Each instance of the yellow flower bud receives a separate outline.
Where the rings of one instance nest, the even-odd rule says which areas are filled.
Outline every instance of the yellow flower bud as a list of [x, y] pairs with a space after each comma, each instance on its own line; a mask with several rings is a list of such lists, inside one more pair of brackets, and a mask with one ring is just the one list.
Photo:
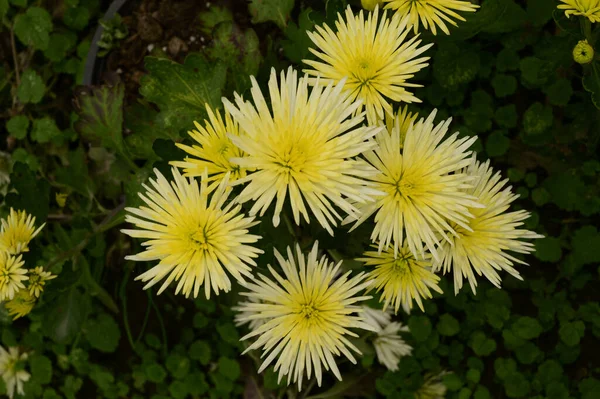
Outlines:
[[67, 193], [56, 193], [55, 198], [58, 205], [62, 208], [65, 206], [68, 195]]
[[361, 0], [361, 4], [363, 8], [369, 11], [373, 11], [378, 4], [380, 8], [381, 9], [383, 5], [383, 0]]
[[587, 64], [593, 61], [594, 55], [594, 48], [589, 44], [587, 40], [581, 40], [576, 45], [573, 50], [573, 57], [575, 61], [580, 64]]

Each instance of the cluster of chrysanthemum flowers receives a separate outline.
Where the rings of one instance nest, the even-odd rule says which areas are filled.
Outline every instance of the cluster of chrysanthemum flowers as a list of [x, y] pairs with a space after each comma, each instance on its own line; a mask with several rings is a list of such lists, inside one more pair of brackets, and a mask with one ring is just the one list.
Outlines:
[[0, 219], [0, 302], [4, 304], [9, 313], [14, 319], [24, 316], [31, 311], [44, 288], [46, 281], [56, 277], [40, 266], [30, 269], [26, 268], [22, 254], [29, 251], [29, 243], [40, 231], [45, 224], [35, 229], [35, 218], [24, 211], [16, 211], [11, 208], [7, 219]]
[[[291, 68], [279, 75], [273, 70], [268, 83], [268, 99], [251, 76], [250, 101], [236, 94], [233, 101], [223, 98], [224, 114], [207, 106], [208, 120], [189, 133], [195, 145], [178, 145], [189, 155], [182, 161], [173, 161], [172, 181], [158, 171], [140, 196], [146, 205], [128, 209], [127, 220], [137, 228], [122, 231], [130, 236], [145, 239], [143, 252], [128, 258], [139, 261], [155, 261], [159, 264], [137, 277], [150, 286], [162, 282], [159, 293], [175, 282], [177, 292], [196, 297], [203, 285], [205, 296], [231, 290], [231, 277], [248, 289], [238, 307], [237, 324], [248, 324], [250, 331], [242, 340], [253, 339], [246, 351], [260, 349], [265, 357], [259, 372], [270, 365], [291, 384], [313, 376], [321, 385], [323, 368], [342, 379], [334, 358], [341, 355], [355, 363], [354, 353], [361, 353], [350, 340], [360, 329], [371, 331], [379, 361], [390, 369], [396, 368], [400, 357], [412, 352], [399, 335], [405, 328], [390, 319], [389, 309], [410, 311], [414, 302], [423, 310], [423, 299], [432, 298], [432, 291], [440, 292], [438, 271], [453, 273], [456, 292], [466, 278], [474, 292], [478, 274], [500, 287], [502, 270], [520, 279], [514, 263], [525, 263], [510, 253], [530, 253], [534, 246], [523, 240], [540, 236], [519, 227], [529, 215], [526, 211], [508, 211], [510, 205], [517, 197], [488, 163], [480, 163], [469, 148], [476, 139], [447, 133], [452, 119], [436, 122], [436, 111], [422, 118], [404, 108], [394, 110], [394, 104], [420, 101], [407, 88], [419, 86], [409, 80], [427, 64], [428, 57], [422, 55], [429, 47], [417, 39], [418, 21], [433, 30], [436, 24], [447, 33], [443, 20], [460, 19], [451, 9], [472, 12], [476, 6], [453, 0], [409, 2], [390, 1], [388, 6], [398, 12], [353, 13], [350, 7], [338, 18], [335, 31], [326, 25], [308, 33], [319, 61], [308, 61], [304, 77]], [[278, 266], [267, 265], [268, 275], [252, 272], [257, 258], [263, 251], [255, 246], [261, 237], [250, 232], [269, 208], [273, 210], [272, 224], [278, 227], [283, 217], [296, 224], [317, 223], [332, 235], [340, 225], [353, 224], [353, 228], [372, 218], [375, 224], [370, 238], [374, 248], [363, 255], [366, 271], [353, 275], [321, 253], [316, 242], [307, 255], [297, 246], [282, 254], [274, 250]], [[361, 303], [371, 288], [382, 295], [383, 311], [364, 308]], [[241, 209], [248, 202], [247, 216]]]

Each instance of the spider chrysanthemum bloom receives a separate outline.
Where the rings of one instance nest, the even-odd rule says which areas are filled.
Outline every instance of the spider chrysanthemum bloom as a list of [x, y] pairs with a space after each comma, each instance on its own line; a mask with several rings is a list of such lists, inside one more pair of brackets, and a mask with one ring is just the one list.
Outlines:
[[383, 0], [387, 3], [385, 8], [396, 10], [397, 14], [408, 15], [409, 21], [409, 26], [413, 27], [415, 34], [419, 29], [419, 23], [421, 23], [425, 29], [429, 29], [436, 36], [438, 26], [445, 34], [450, 35], [446, 22], [454, 26], [458, 26], [455, 20], [465, 21], [465, 18], [455, 11], [468, 12], [475, 12], [479, 5], [475, 5], [468, 1], [452, 0]]
[[31, 375], [23, 368], [28, 357], [28, 353], [20, 353], [18, 347], [9, 347], [7, 352], [1, 345], [0, 347], [0, 373], [5, 383], [7, 396], [11, 399], [14, 397], [15, 391], [20, 395], [24, 395], [24, 382], [28, 381]]
[[246, 217], [240, 212], [241, 206], [232, 202], [226, 203], [231, 190], [228, 186], [227, 174], [216, 189], [209, 193], [206, 174], [201, 180], [200, 187], [194, 178], [186, 179], [174, 167], [172, 171], [174, 179], [171, 183], [155, 168], [156, 179], [150, 179], [151, 186], [143, 185], [147, 193], [139, 195], [147, 206], [126, 209], [129, 213], [125, 220], [138, 228], [121, 230], [134, 238], [148, 239], [143, 244], [145, 251], [125, 258], [137, 261], [152, 261], [159, 260], [158, 264], [136, 278], [146, 283], [145, 289], [154, 285], [168, 276], [158, 291], [159, 295], [173, 280], [178, 281], [176, 293], [182, 292], [187, 298], [191, 294], [196, 298], [203, 283], [206, 297], [210, 297], [211, 288], [217, 294], [222, 290], [228, 292], [232, 286], [226, 271], [238, 281], [244, 283], [244, 276], [251, 277], [250, 265], [255, 266], [254, 258], [264, 251], [249, 245], [258, 241], [260, 236], [249, 234], [248, 229], [259, 223], [252, 217]]
[[14, 298], [6, 302], [5, 306], [8, 311], [8, 314], [13, 317], [13, 320], [15, 320], [26, 315], [30, 313], [36, 303], [36, 299], [28, 290], [24, 289], [18, 291], [14, 297]]
[[326, 24], [322, 27], [316, 26], [316, 32], [306, 32], [317, 48], [309, 50], [321, 60], [304, 60], [305, 63], [313, 68], [304, 72], [336, 83], [346, 78], [345, 90], [350, 91], [352, 98], [361, 99], [367, 111], [368, 122], [373, 125], [384, 118], [384, 111], [392, 114], [392, 105], [387, 101], [404, 102], [419, 102], [421, 101], [405, 88], [422, 86], [408, 82], [418, 71], [427, 66], [428, 57], [417, 58], [433, 44], [419, 46], [421, 42], [416, 36], [406, 40], [409, 31], [407, 27], [408, 17], [402, 18], [399, 13], [388, 19], [385, 12], [380, 18], [379, 8], [365, 18], [362, 10], [356, 16], [348, 5], [344, 19], [340, 14], [336, 23], [337, 33]]
[[5, 251], [10, 254], [17, 255], [21, 253], [29, 251], [28, 244], [41, 230], [45, 225], [45, 223], [35, 230], [35, 222], [36, 218], [28, 214], [24, 211], [16, 211], [11, 207], [9, 215], [6, 220], [4, 219], [1, 220], [0, 239], [0, 251]]
[[266, 320], [264, 324], [242, 338], [243, 340], [257, 336], [256, 341], [249, 346], [244, 353], [250, 350], [262, 348], [265, 359], [258, 372], [262, 372], [267, 367], [277, 358], [274, 370], [279, 372], [279, 379], [287, 375], [287, 383], [296, 382], [300, 390], [305, 373], [308, 379], [314, 373], [319, 387], [322, 379], [322, 368], [330, 369], [340, 381], [342, 378], [333, 356], [345, 355], [352, 363], [357, 363], [350, 350], [360, 353], [356, 347], [348, 340], [348, 336], [357, 337], [350, 329], [355, 328], [374, 330], [359, 316], [361, 309], [356, 303], [371, 298], [360, 294], [370, 283], [364, 281], [365, 276], [363, 272], [351, 278], [350, 271], [336, 278], [342, 262], [336, 264], [328, 262], [325, 256], [318, 258], [318, 246], [316, 242], [309, 254], [305, 256], [297, 245], [295, 255], [288, 246], [287, 259], [275, 250], [275, 256], [284, 272], [283, 277], [269, 265], [269, 270], [274, 280], [259, 273], [259, 278], [247, 284], [250, 292], [244, 293], [250, 300], [239, 304], [238, 309], [246, 313], [246, 320]]
[[204, 126], [195, 121], [196, 130], [188, 131], [190, 136], [197, 144], [190, 146], [179, 143], [175, 144], [189, 155], [182, 161], [173, 161], [169, 164], [183, 169], [185, 176], [199, 177], [207, 170], [209, 180], [221, 181], [228, 172], [230, 173], [230, 183], [246, 175], [246, 169], [230, 161], [231, 158], [240, 158], [245, 156], [244, 152], [234, 145], [228, 135], [239, 136], [239, 126], [232, 118], [229, 112], [225, 112], [225, 119], [218, 110], [214, 111], [206, 104], [208, 119], [204, 121]]
[[50, 271], [44, 271], [43, 267], [39, 266], [29, 271], [30, 273], [28, 283], [28, 289], [30, 294], [38, 299], [43, 290], [46, 283], [46, 281], [53, 279], [57, 277], [56, 275], [52, 275]]
[[[408, 129], [402, 146], [401, 141], [401, 129], [394, 128], [376, 136], [377, 148], [362, 155], [380, 172], [373, 180], [376, 184], [375, 188], [384, 193], [373, 202], [359, 205], [362, 215], [356, 222], [355, 228], [375, 213], [375, 227], [371, 236], [372, 241], [379, 241], [379, 252], [391, 245], [395, 254], [405, 239], [412, 254], [424, 256], [426, 247], [434, 257], [438, 256], [435, 251], [440, 239], [445, 239], [454, 232], [449, 223], [454, 223], [468, 229], [469, 207], [477, 207], [476, 198], [465, 192], [472, 178], [460, 170], [470, 163], [468, 149], [477, 137], [466, 137], [458, 139], [458, 132], [443, 140], [452, 118], [434, 125], [435, 109], [427, 119], [422, 118]], [[343, 223], [348, 223], [353, 221], [349, 216]]]
[[448, 237], [450, 241], [442, 242], [439, 252], [442, 260], [434, 263], [434, 272], [442, 268], [444, 273], [452, 271], [454, 276], [455, 294], [462, 288], [464, 277], [468, 280], [472, 290], [475, 294], [477, 283], [475, 273], [484, 276], [497, 287], [500, 288], [501, 278], [497, 271], [504, 270], [516, 278], [521, 279], [518, 271], [513, 267], [513, 263], [528, 264], [511, 255], [508, 251], [525, 254], [534, 252], [534, 244], [521, 240], [540, 238], [544, 237], [534, 232], [519, 228], [531, 214], [524, 210], [507, 212], [511, 203], [519, 196], [511, 192], [511, 186], [505, 187], [508, 179], [502, 180], [499, 172], [493, 173], [488, 161], [480, 164], [473, 155], [471, 163], [465, 170], [467, 174], [474, 177], [473, 186], [467, 191], [486, 207], [469, 209], [473, 216], [468, 222], [468, 229], [457, 225], [452, 226], [458, 235]]
[[24, 262], [21, 255], [17, 257], [11, 255], [5, 252], [0, 251], [0, 301], [9, 300], [13, 298], [16, 292], [25, 288], [23, 281], [28, 280], [27, 269], [23, 268]]
[[600, 22], [600, 0], [561, 0], [562, 4], [558, 5], [557, 8], [565, 10], [565, 15], [570, 18], [570, 15], [581, 16], [588, 18], [592, 23]]
[[415, 113], [409, 112], [406, 106], [396, 114], [386, 114], [385, 125], [387, 129], [390, 134], [399, 136], [399, 147], [401, 151], [404, 146], [404, 143], [406, 135], [410, 127], [417, 121], [419, 114]]
[[247, 157], [231, 159], [244, 168], [253, 168], [257, 170], [233, 184], [248, 183], [236, 200], [242, 203], [251, 200], [255, 201], [249, 215], [263, 215], [272, 202], [276, 201], [273, 219], [273, 225], [278, 226], [283, 205], [288, 195], [295, 224], [300, 224], [300, 216], [309, 224], [309, 209], [323, 227], [333, 236], [331, 225], [342, 219], [334, 205], [347, 214], [356, 215], [356, 209], [352, 202], [364, 203], [371, 200], [374, 193], [365, 179], [373, 176], [377, 172], [364, 161], [353, 158], [374, 146], [370, 139], [383, 128], [358, 126], [364, 120], [362, 115], [352, 116], [360, 105], [349, 97], [348, 93], [343, 91], [343, 84], [323, 86], [319, 83], [309, 90], [308, 77], [297, 78], [297, 72], [290, 68], [287, 73], [281, 72], [280, 83], [274, 70], [268, 83], [272, 113], [255, 79], [251, 76], [253, 104], [236, 94], [235, 105], [223, 98], [226, 108], [238, 123], [243, 131], [239, 136], [229, 135], [234, 144], [246, 153]]
[[364, 257], [356, 260], [364, 262], [366, 266], [375, 266], [368, 274], [368, 279], [373, 281], [372, 286], [381, 293], [380, 302], [384, 303], [383, 307], [384, 311], [391, 305], [396, 313], [401, 306], [408, 313], [412, 308], [414, 300], [422, 311], [423, 309], [422, 298], [432, 298], [431, 290], [442, 293], [438, 285], [440, 278], [432, 272], [431, 257], [427, 252], [423, 259], [416, 259], [405, 243], [395, 256], [394, 251], [390, 246], [382, 252], [374, 251], [365, 252]]

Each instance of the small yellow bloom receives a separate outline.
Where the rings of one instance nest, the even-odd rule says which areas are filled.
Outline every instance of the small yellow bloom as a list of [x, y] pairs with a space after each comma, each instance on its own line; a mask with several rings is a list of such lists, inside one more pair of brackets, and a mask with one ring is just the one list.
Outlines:
[[55, 195], [55, 199], [60, 208], [62, 208], [66, 205], [67, 197], [68, 199], [68, 194], [66, 193], [56, 193]]
[[600, 0], [561, 0], [562, 4], [558, 5], [557, 8], [565, 10], [565, 14], [568, 18], [571, 15], [587, 17], [592, 23], [600, 22]]
[[[362, 215], [356, 222], [353, 229], [375, 214], [375, 227], [371, 235], [372, 242], [379, 241], [379, 252], [391, 244], [395, 253], [405, 240], [411, 252], [417, 256], [424, 256], [425, 247], [437, 259], [436, 249], [441, 239], [445, 239], [449, 234], [455, 234], [448, 223], [453, 222], [468, 229], [467, 220], [471, 216], [467, 208], [480, 206], [474, 196], [464, 192], [472, 178], [459, 171], [470, 163], [468, 149], [477, 138], [464, 137], [459, 139], [457, 132], [445, 139], [451, 119], [435, 125], [434, 120], [436, 113], [435, 109], [427, 118], [410, 125], [402, 144], [402, 131], [403, 119], [397, 118], [393, 128], [376, 136], [377, 147], [371, 151], [367, 151], [362, 155], [381, 173], [372, 180], [377, 184], [373, 187], [384, 194], [377, 196], [376, 201], [359, 206]], [[347, 218], [344, 223], [354, 222], [351, 218]]]
[[502, 180], [499, 172], [493, 173], [488, 161], [480, 164], [473, 154], [470, 165], [463, 171], [475, 179], [468, 193], [476, 197], [485, 208], [474, 208], [468, 209], [473, 216], [467, 223], [468, 230], [462, 226], [452, 225], [456, 233], [441, 243], [440, 252], [441, 257], [439, 262], [434, 262], [434, 272], [443, 268], [444, 273], [453, 271], [456, 294], [462, 287], [464, 277], [468, 280], [474, 294], [476, 290], [477, 282], [474, 272], [485, 277], [500, 289], [501, 278], [497, 271], [504, 270], [516, 278], [521, 279], [519, 272], [513, 267], [513, 263], [528, 264], [511, 255], [507, 251], [526, 254], [534, 251], [533, 244], [521, 240], [540, 238], [544, 237], [528, 230], [518, 228], [531, 214], [524, 210], [507, 212], [510, 205], [519, 196], [511, 192], [511, 187], [505, 187], [508, 179]]
[[384, 312], [390, 304], [396, 313], [401, 305], [406, 312], [411, 312], [413, 299], [423, 312], [422, 298], [432, 298], [431, 290], [442, 293], [438, 285], [440, 278], [431, 271], [431, 256], [427, 253], [423, 260], [416, 260], [406, 244], [400, 248], [396, 257], [393, 250], [390, 246], [384, 252], [372, 251], [365, 252], [364, 257], [357, 260], [365, 262], [365, 266], [375, 266], [373, 270], [368, 273], [368, 279], [373, 280], [373, 285], [377, 292], [381, 292], [380, 302], [384, 303], [383, 307]]
[[36, 298], [30, 294], [29, 290], [24, 289], [17, 292], [13, 299], [10, 300], [5, 303], [5, 306], [10, 316], [13, 316], [13, 320], [15, 320], [26, 315], [30, 313], [36, 303]]
[[217, 184], [230, 172], [229, 180], [231, 183], [246, 176], [247, 169], [231, 162], [231, 158], [242, 158], [246, 156], [244, 152], [234, 145], [228, 135], [239, 136], [239, 124], [233, 120], [229, 112], [225, 111], [225, 121], [218, 110], [213, 111], [207, 103], [206, 108], [209, 119], [204, 121], [204, 127], [195, 121], [196, 130], [188, 131], [191, 138], [199, 144], [190, 146], [178, 143], [175, 144], [189, 155], [182, 161], [171, 161], [171, 165], [182, 168], [186, 177], [199, 177], [207, 170], [209, 181], [216, 180]]
[[587, 40], [580, 40], [574, 48], [572, 53], [575, 61], [580, 64], [587, 64], [593, 61], [594, 57], [594, 48], [589, 44]]
[[436, 25], [445, 33], [449, 35], [450, 33], [444, 20], [454, 26], [458, 26], [452, 18], [462, 21], [466, 21], [463, 17], [454, 11], [475, 12], [479, 5], [475, 5], [468, 1], [452, 0], [385, 0], [388, 4], [384, 7], [387, 9], [394, 9], [399, 14], [409, 16], [409, 26], [413, 27], [415, 34], [419, 29], [419, 19], [425, 29], [430, 29], [433, 34], [437, 35]]
[[23, 252], [29, 251], [28, 244], [41, 230], [45, 225], [45, 223], [40, 226], [36, 231], [35, 226], [35, 217], [29, 215], [24, 211], [16, 211], [11, 207], [9, 217], [1, 220], [0, 239], [0, 251], [5, 251], [13, 255], [17, 255]]
[[357, 337], [351, 328], [373, 329], [371, 325], [365, 323], [359, 315], [362, 310], [356, 303], [371, 298], [358, 294], [370, 284], [364, 281], [364, 272], [349, 279], [350, 271], [336, 278], [342, 262], [336, 265], [327, 261], [325, 256], [318, 258], [318, 245], [316, 242], [306, 258], [298, 245], [294, 254], [288, 246], [286, 259], [275, 249], [275, 256], [284, 272], [283, 277], [268, 264], [268, 268], [274, 280], [260, 274], [257, 279], [248, 283], [249, 292], [243, 293], [249, 300], [240, 304], [237, 308], [245, 316], [240, 318], [240, 322], [264, 320], [263, 324], [242, 338], [243, 340], [257, 336], [256, 341], [249, 346], [246, 351], [263, 348], [263, 356], [267, 356], [258, 371], [260, 373], [277, 358], [274, 370], [279, 372], [279, 381], [284, 375], [288, 376], [288, 384], [297, 382], [300, 391], [304, 375], [310, 379], [313, 372], [320, 387], [322, 379], [322, 369], [331, 370], [338, 379], [343, 380], [333, 356], [345, 355], [352, 363], [357, 363], [349, 348], [360, 354], [358, 349], [348, 340], [347, 336]]
[[374, 193], [365, 179], [373, 176], [378, 172], [364, 161], [354, 159], [357, 155], [373, 147], [374, 143], [370, 139], [384, 128], [361, 126], [362, 115], [352, 116], [360, 105], [343, 90], [344, 83], [325, 86], [318, 82], [310, 89], [308, 77], [298, 78], [296, 71], [289, 67], [287, 73], [281, 72], [280, 80], [273, 69], [269, 81], [270, 107], [265, 99], [255, 79], [251, 76], [253, 104], [236, 94], [234, 104], [224, 99], [225, 107], [239, 124], [243, 132], [238, 136], [230, 136], [234, 144], [249, 155], [242, 158], [235, 158], [231, 161], [245, 168], [257, 169], [233, 184], [247, 184], [237, 199], [241, 203], [255, 201], [249, 214], [262, 216], [274, 201], [273, 225], [278, 227], [284, 203], [288, 197], [295, 224], [299, 225], [301, 217], [309, 224], [309, 209], [321, 225], [332, 235], [336, 221], [343, 218], [338, 209], [349, 215], [357, 216], [357, 209], [349, 201], [365, 203], [371, 200]]
[[28, 288], [31, 295], [39, 299], [39, 297], [44, 288], [46, 281], [56, 278], [58, 276], [52, 275], [49, 271], [44, 271], [43, 267], [39, 266], [30, 271], [30, 274], [28, 284]]
[[418, 57], [433, 45], [430, 44], [419, 47], [421, 41], [415, 36], [407, 40], [409, 30], [407, 29], [408, 17], [401, 18], [400, 12], [388, 19], [385, 11], [382, 16], [378, 8], [365, 18], [362, 10], [356, 16], [348, 6], [344, 19], [341, 15], [336, 23], [337, 33], [327, 25], [316, 27], [316, 32], [306, 32], [317, 48], [309, 50], [321, 60], [304, 60], [305, 63], [313, 68], [304, 71], [310, 75], [337, 83], [346, 78], [344, 89], [350, 92], [352, 99], [361, 99], [366, 109], [368, 122], [373, 125], [384, 118], [384, 113], [392, 113], [392, 106], [387, 99], [397, 102], [422, 102], [406, 88], [422, 86], [408, 82], [418, 71], [427, 66], [428, 57]]
[[156, 180], [150, 179], [150, 187], [144, 184], [147, 193], [139, 195], [147, 206], [136, 208], [126, 208], [127, 213], [126, 220], [138, 228], [121, 230], [130, 237], [148, 239], [142, 244], [146, 250], [136, 255], [127, 256], [126, 259], [145, 262], [159, 260], [158, 264], [136, 278], [147, 283], [144, 289], [151, 287], [167, 277], [157, 294], [163, 292], [172, 281], [178, 281], [175, 293], [182, 292], [187, 298], [191, 294], [196, 298], [203, 283], [206, 298], [210, 297], [211, 289], [218, 295], [220, 290], [227, 292], [231, 289], [231, 282], [226, 271], [242, 284], [245, 277], [252, 278], [250, 265], [256, 266], [254, 259], [263, 251], [249, 245], [257, 242], [260, 236], [249, 234], [249, 229], [259, 223], [252, 217], [245, 217], [241, 210], [241, 206], [233, 201], [226, 202], [231, 191], [227, 174], [215, 190], [209, 191], [206, 174], [201, 178], [200, 188], [196, 179], [183, 177], [176, 168], [172, 168], [174, 181], [170, 182], [155, 168]]
[[24, 262], [21, 255], [17, 257], [9, 255], [8, 253], [0, 251], [0, 301], [2, 301], [13, 298], [16, 293], [25, 288], [23, 281], [28, 280], [27, 271], [24, 267], [23, 269]]

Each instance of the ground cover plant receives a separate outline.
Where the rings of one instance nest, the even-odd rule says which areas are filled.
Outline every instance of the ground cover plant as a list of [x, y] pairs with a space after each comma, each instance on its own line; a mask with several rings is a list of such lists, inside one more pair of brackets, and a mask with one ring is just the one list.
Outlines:
[[[377, 398], [595, 398], [600, 390], [600, 293], [595, 287], [600, 275], [600, 163], [598, 156], [600, 109], [600, 3], [596, 0], [383, 0], [125, 1], [114, 17], [103, 17], [111, 3], [97, 0], [0, 0], [0, 95], [2, 126], [0, 155], [0, 396], [15, 398]], [[104, 27], [94, 52], [93, 37], [98, 25]]]

